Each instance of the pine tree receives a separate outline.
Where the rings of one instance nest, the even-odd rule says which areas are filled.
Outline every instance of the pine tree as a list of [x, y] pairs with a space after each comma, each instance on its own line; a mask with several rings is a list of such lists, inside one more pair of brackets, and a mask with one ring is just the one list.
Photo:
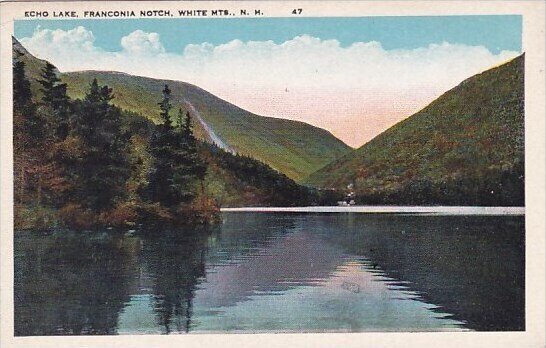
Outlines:
[[13, 60], [13, 100], [15, 108], [21, 109], [30, 104], [32, 96], [30, 87], [30, 83], [25, 74], [25, 63], [19, 58], [23, 55], [20, 52], [16, 51], [16, 56]]
[[49, 175], [51, 166], [47, 163], [47, 156], [44, 156], [44, 151], [48, 146], [47, 132], [44, 131], [48, 125], [43, 115], [37, 112], [36, 106], [32, 99], [32, 94], [29, 81], [26, 77], [25, 70], [25, 64], [20, 58], [24, 55], [17, 51], [13, 61], [13, 113], [14, 117], [13, 126], [14, 153], [15, 197], [16, 203], [41, 205], [45, 178]]
[[60, 83], [61, 81], [58, 77], [54, 66], [47, 61], [45, 66], [42, 70], [41, 79], [37, 81], [42, 85], [41, 92], [43, 93], [42, 100], [42, 104], [47, 108], [49, 108], [48, 112], [51, 119], [54, 134], [58, 139], [63, 140], [68, 135], [69, 109], [69, 99], [66, 92], [67, 88], [67, 84]]
[[28, 146], [25, 146], [30, 140], [27, 127], [27, 121], [29, 114], [33, 112], [31, 97], [30, 83], [25, 75], [25, 63], [19, 59], [21, 55], [17, 50], [16, 55], [13, 60], [13, 131], [14, 153], [14, 169], [15, 203], [25, 203], [25, 193], [28, 183], [27, 167], [29, 166], [30, 162], [26, 151]]
[[172, 106], [170, 102], [171, 92], [167, 84], [162, 91], [163, 99], [158, 104], [160, 108], [160, 117], [163, 123], [157, 126], [152, 135], [150, 143], [151, 151], [154, 158], [154, 167], [150, 177], [149, 192], [150, 199], [155, 202], [159, 202], [164, 206], [169, 207], [174, 205], [180, 201], [180, 197], [174, 175], [176, 162], [180, 159], [176, 150], [176, 135], [173, 130], [172, 123], [169, 113]]
[[197, 146], [197, 142], [193, 134], [190, 112], [186, 112], [185, 117], [182, 109], [179, 109], [178, 118], [178, 131], [179, 137], [177, 145], [181, 152], [180, 161], [177, 165], [177, 171], [176, 176], [179, 183], [179, 189], [181, 192], [182, 202], [186, 203], [192, 201], [195, 197], [197, 193], [197, 183], [204, 178], [206, 171], [206, 166], [199, 156]]
[[21, 132], [27, 136], [20, 138], [25, 144], [25, 148], [40, 146], [44, 133], [43, 135], [44, 122], [36, 113], [36, 107], [32, 100], [32, 95], [29, 81], [26, 76], [25, 71], [25, 63], [20, 59], [22, 54], [16, 51], [16, 56], [13, 60], [13, 94], [14, 112], [21, 117], [20, 123], [21, 129], [14, 129], [14, 133]]
[[167, 85], [166, 84], [162, 92], [163, 93], [163, 97], [162, 101], [158, 104], [160, 107], [161, 111], [160, 116], [164, 126], [168, 129], [171, 129], [172, 125], [171, 119], [170, 118], [169, 113], [172, 107], [172, 104], [170, 103], [171, 91]]
[[114, 203], [122, 197], [125, 191], [125, 184], [129, 176], [129, 166], [126, 151], [127, 141], [121, 133], [121, 111], [109, 103], [113, 99], [112, 90], [106, 86], [99, 86], [97, 80], [94, 79], [83, 101], [77, 104], [74, 126], [70, 135], [75, 138], [83, 150], [69, 166], [72, 170], [73, 186], [73, 199], [85, 206], [95, 211], [103, 211], [113, 206]]
[[191, 126], [191, 119], [188, 112], [184, 121], [183, 113], [180, 108], [176, 121], [177, 128], [173, 127], [169, 112], [172, 107], [170, 100], [170, 89], [165, 85], [162, 100], [159, 104], [161, 111], [160, 115], [164, 123], [157, 126], [150, 143], [152, 153], [154, 157], [154, 169], [150, 179], [149, 191], [151, 200], [161, 203], [164, 207], [174, 207], [182, 203], [189, 203], [196, 195], [197, 190], [196, 185], [197, 180], [204, 177], [206, 169], [197, 152], [196, 140], [193, 134]]
[[179, 109], [180, 129], [182, 137], [182, 147], [185, 148], [187, 172], [197, 180], [202, 180], [206, 173], [206, 165], [198, 155], [197, 141], [193, 133], [193, 130], [190, 113], [186, 111], [183, 123], [182, 121], [183, 113], [182, 109]]
[[42, 99], [45, 104], [52, 105], [54, 101], [55, 97], [54, 88], [60, 81], [55, 71], [55, 67], [50, 63], [46, 61], [46, 64], [42, 70], [41, 77], [43, 78], [37, 81], [42, 85], [41, 91], [43, 95]]

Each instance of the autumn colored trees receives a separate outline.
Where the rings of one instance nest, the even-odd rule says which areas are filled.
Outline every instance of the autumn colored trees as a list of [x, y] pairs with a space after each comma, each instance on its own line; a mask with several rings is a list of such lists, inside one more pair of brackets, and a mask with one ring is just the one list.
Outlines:
[[[184, 211], [191, 210], [193, 216], [202, 214], [196, 207], [196, 198], [202, 194], [199, 183], [205, 177], [206, 165], [199, 157], [189, 114], [179, 110], [176, 124], [172, 120], [169, 87], [165, 86], [159, 108], [163, 123], [155, 126], [140, 116], [123, 111], [111, 103], [115, 93], [107, 86], [101, 86], [96, 79], [92, 81], [83, 100], [71, 100], [66, 94], [67, 86], [61, 82], [53, 65], [46, 63], [39, 80], [41, 99], [31, 93], [31, 85], [25, 74], [25, 64], [15, 56], [13, 60], [15, 188], [16, 228], [37, 227], [50, 227], [55, 224], [84, 228], [95, 226], [134, 224], [143, 218], [165, 219], [172, 223], [186, 223], [195, 222]], [[200, 216], [199, 223], [208, 220]]]

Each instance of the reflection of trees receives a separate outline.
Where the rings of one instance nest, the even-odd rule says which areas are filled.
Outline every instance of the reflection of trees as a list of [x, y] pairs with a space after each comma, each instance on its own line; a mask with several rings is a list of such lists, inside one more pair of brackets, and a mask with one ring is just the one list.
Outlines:
[[123, 239], [119, 237], [99, 237], [94, 239], [87, 236], [49, 236], [36, 238], [28, 236], [15, 238], [15, 335], [115, 334], [119, 311], [129, 299], [129, 280], [134, 278], [135, 253], [139, 247], [135, 239]]
[[195, 289], [200, 278], [205, 275], [205, 260], [207, 232], [202, 231], [192, 231], [181, 233], [167, 233], [157, 237], [145, 239], [143, 256], [154, 281], [154, 307], [158, 324], [165, 329], [165, 333], [176, 332], [188, 332], [191, 326], [192, 306]]

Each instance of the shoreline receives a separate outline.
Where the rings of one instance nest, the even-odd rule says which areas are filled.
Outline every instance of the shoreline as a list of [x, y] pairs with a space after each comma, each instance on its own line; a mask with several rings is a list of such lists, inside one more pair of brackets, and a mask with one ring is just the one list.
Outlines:
[[480, 206], [348, 206], [311, 206], [309, 207], [249, 207], [221, 208], [220, 212], [249, 212], [272, 213], [355, 213], [378, 214], [407, 214], [430, 215], [485, 215], [489, 216], [504, 215], [508, 215], [525, 216], [525, 207], [514, 207], [490, 206], [486, 207]]

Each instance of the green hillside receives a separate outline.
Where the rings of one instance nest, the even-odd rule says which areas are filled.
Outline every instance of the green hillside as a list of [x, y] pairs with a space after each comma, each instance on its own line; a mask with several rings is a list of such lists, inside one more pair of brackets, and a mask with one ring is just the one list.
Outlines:
[[316, 186], [341, 189], [353, 182], [359, 203], [520, 205], [524, 205], [524, 55], [505, 64], [469, 78], [443, 95], [419, 112], [392, 127], [358, 149], [331, 163], [308, 177], [305, 182]]
[[[315, 204], [325, 201], [332, 202], [330, 198], [312, 189], [298, 184], [292, 179], [268, 166], [268, 165], [250, 157], [238, 154], [233, 154], [207, 142], [199, 142], [199, 156], [207, 164], [207, 173], [202, 183], [206, 197], [212, 198], [221, 207], [248, 206], [286, 206]], [[128, 187], [132, 187], [132, 190], [141, 190], [146, 181], [145, 177], [151, 160], [151, 150], [149, 141], [155, 127], [152, 121], [135, 112], [122, 111], [120, 115], [121, 127], [125, 135], [130, 141], [131, 145], [127, 154], [136, 173], [129, 181]], [[25, 74], [31, 85], [32, 97], [36, 103], [42, 98], [41, 85], [36, 81], [41, 78], [41, 70], [46, 66], [46, 61], [37, 59], [28, 52], [14, 39], [13, 44], [13, 53], [16, 60], [25, 62]], [[107, 84], [114, 89], [115, 99], [126, 100], [122, 98], [123, 92], [118, 92], [117, 88], [123, 89], [123, 85], [112, 83]], [[149, 102], [141, 105], [151, 105], [149, 112], [159, 114], [159, 105], [150, 98]], [[297, 124], [301, 127], [297, 131], [311, 131], [311, 138], [315, 131], [323, 131], [306, 125]], [[189, 91], [199, 91], [214, 100], [214, 97], [192, 85]], [[257, 116], [252, 116], [258, 122], [272, 120]], [[26, 221], [18, 219], [25, 227], [31, 220], [26, 214]], [[89, 85], [81, 83], [76, 86], [83, 86], [88, 89]], [[25, 211], [26, 208], [19, 208], [18, 212]], [[279, 126], [278, 122], [273, 122], [273, 126]], [[82, 96], [89, 91], [82, 90]]]
[[[219, 98], [198, 87], [184, 82], [153, 79], [112, 72], [86, 71], [62, 74], [62, 80], [68, 84], [68, 93], [73, 98], [81, 98], [92, 78], [96, 77], [100, 84], [105, 84], [113, 88], [115, 92], [114, 104], [124, 109], [140, 113], [154, 121], [158, 121], [157, 103], [161, 96], [161, 91], [166, 83], [171, 88], [176, 106], [186, 107], [185, 101], [190, 102], [199, 113], [203, 119], [230, 148], [238, 153], [250, 156], [266, 163], [295, 180], [300, 180], [348, 151], [349, 147], [325, 130], [300, 122], [254, 115]], [[196, 134], [202, 139], [208, 138], [200, 125], [196, 122]]]
[[14, 38], [12, 38], [12, 56], [25, 63], [25, 71], [26, 75], [30, 82], [31, 86], [31, 90], [33, 95], [41, 97], [40, 87], [41, 87], [37, 80], [40, 79], [40, 74], [41, 70], [45, 67], [46, 61], [37, 58], [31, 54]]
[[[299, 181], [328, 163], [346, 153], [350, 148], [326, 130], [301, 122], [255, 115], [219, 98], [196, 86], [179, 81], [161, 80], [115, 72], [93, 71], [61, 73], [61, 78], [68, 86], [68, 93], [71, 98], [82, 98], [93, 78], [97, 78], [99, 84], [107, 85], [115, 91], [114, 104], [123, 109], [141, 114], [157, 123], [159, 114], [157, 107], [164, 85], [168, 84], [172, 92], [175, 109], [179, 107], [187, 108], [185, 101], [190, 102], [206, 123], [230, 148], [238, 153], [256, 158], [293, 179]], [[39, 76], [39, 72], [46, 62], [33, 56], [15, 39], [13, 41], [14, 49], [24, 54], [21, 60], [25, 62], [34, 95], [39, 95], [39, 86], [35, 81]], [[201, 139], [210, 140], [202, 126], [196, 121], [195, 127], [197, 136]]]

